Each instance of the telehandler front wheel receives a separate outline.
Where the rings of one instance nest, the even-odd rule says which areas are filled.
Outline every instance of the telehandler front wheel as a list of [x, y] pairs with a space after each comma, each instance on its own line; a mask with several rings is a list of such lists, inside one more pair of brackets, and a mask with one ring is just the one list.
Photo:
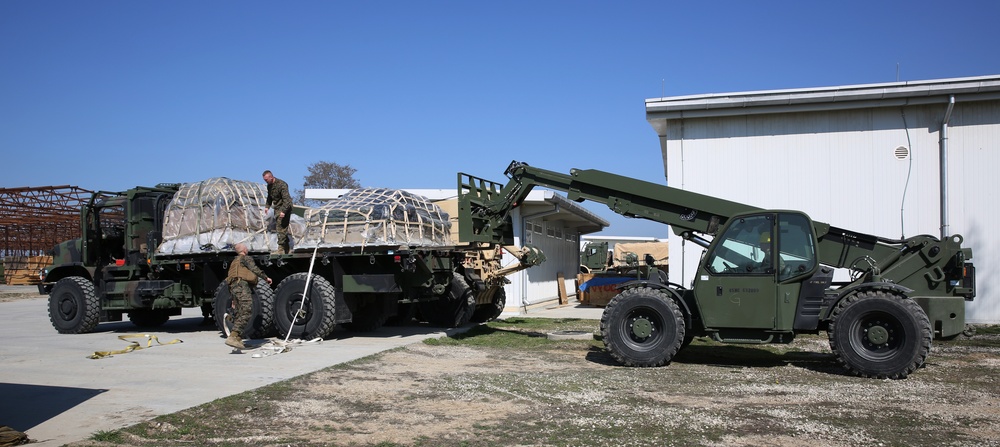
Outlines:
[[923, 364], [930, 350], [932, 338], [931, 324], [924, 310], [914, 301], [890, 292], [874, 291], [864, 291], [844, 299], [836, 306], [829, 328], [829, 343], [839, 362], [853, 374], [864, 377], [875, 378], [904, 379]]
[[677, 304], [666, 292], [646, 287], [639, 287], [623, 291], [609, 302], [601, 317], [601, 331], [606, 348], [612, 357], [625, 366], [652, 367], [666, 365], [680, 349], [685, 339], [686, 330], [682, 312]]

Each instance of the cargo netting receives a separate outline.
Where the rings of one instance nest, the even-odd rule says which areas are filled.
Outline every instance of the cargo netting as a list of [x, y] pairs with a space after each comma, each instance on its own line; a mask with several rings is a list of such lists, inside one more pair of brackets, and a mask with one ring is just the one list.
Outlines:
[[[218, 177], [199, 182], [183, 184], [168, 205], [163, 226], [163, 240], [157, 250], [158, 255], [171, 255], [214, 252], [234, 252], [234, 246], [239, 243], [246, 244], [250, 252], [270, 252], [278, 249], [273, 210], [264, 211], [267, 194], [263, 184]], [[305, 224], [301, 217], [292, 214], [288, 237], [293, 240], [305, 232]]]
[[317, 208], [307, 209], [305, 213], [306, 230], [304, 235], [295, 239], [296, 247], [302, 249], [355, 246], [446, 246], [451, 244], [449, 215], [425, 197], [400, 190], [380, 188], [365, 188], [353, 190], [336, 199], [331, 200]]

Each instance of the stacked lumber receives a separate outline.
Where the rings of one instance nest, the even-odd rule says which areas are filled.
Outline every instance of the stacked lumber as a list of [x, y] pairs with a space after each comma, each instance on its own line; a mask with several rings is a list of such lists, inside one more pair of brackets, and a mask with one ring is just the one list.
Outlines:
[[40, 283], [39, 271], [43, 268], [52, 264], [52, 256], [8, 256], [3, 259], [3, 267], [4, 283], [8, 285], [35, 285]]

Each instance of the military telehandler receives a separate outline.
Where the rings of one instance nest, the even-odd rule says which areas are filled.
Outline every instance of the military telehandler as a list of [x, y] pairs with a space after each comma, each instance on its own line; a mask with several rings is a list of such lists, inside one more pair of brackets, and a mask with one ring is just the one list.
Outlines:
[[[690, 288], [669, 282], [664, 272], [651, 268], [648, 276], [619, 285], [620, 293], [609, 302], [602, 315], [601, 332], [606, 349], [620, 364], [643, 367], [665, 365], [697, 336], [727, 343], [790, 343], [797, 334], [828, 333], [829, 344], [839, 363], [856, 376], [902, 379], [924, 364], [934, 338], [954, 338], [965, 330], [965, 302], [975, 299], [975, 276], [971, 248], [962, 248], [963, 237], [956, 234], [943, 240], [926, 234], [896, 241], [815, 222], [802, 211], [769, 210], [597, 170], [572, 169], [568, 175], [533, 167], [515, 160], [505, 171], [508, 181], [504, 185], [462, 173], [458, 174], [460, 240], [513, 244], [510, 214], [536, 185], [567, 193], [569, 200], [602, 202], [618, 214], [667, 223], [675, 234], [705, 249]], [[847, 269], [849, 281], [834, 282], [836, 269]]]

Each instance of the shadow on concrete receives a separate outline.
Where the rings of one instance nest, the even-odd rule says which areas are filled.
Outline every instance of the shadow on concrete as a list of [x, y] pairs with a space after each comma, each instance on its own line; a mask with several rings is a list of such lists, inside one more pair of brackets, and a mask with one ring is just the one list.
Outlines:
[[104, 389], [92, 389], [6, 383], [0, 382], [0, 396], [3, 396], [3, 402], [0, 406], [0, 425], [5, 425], [19, 431], [27, 433], [32, 428], [108, 390]]

